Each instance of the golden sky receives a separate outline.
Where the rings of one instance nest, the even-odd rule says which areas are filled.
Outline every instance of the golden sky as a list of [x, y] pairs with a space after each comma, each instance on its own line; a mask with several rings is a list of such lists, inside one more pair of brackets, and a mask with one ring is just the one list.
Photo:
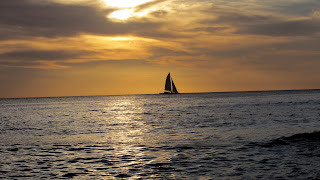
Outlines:
[[240, 0], [234, 1], [224, 0], [46, 0], [0, 0], [0, 97], [72, 96], [122, 94], [149, 94], [162, 92], [164, 88], [165, 78], [170, 71], [178, 90], [183, 93], [190, 92], [204, 92], [295, 89], [313, 89], [320, 88], [320, 0]]

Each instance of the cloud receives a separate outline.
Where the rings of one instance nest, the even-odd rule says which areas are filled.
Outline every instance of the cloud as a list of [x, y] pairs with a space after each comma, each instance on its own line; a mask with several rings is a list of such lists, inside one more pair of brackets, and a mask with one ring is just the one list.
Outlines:
[[140, 5], [134, 8], [136, 13], [137, 12], [138, 12], [152, 7], [161, 3], [163, 3], [168, 0], [154, 0], [149, 2], [148, 2]]
[[1, 54], [0, 55], [0, 61], [3, 60], [7, 61], [10, 60], [24, 60], [28, 61], [41, 60], [63, 60], [67, 59], [78, 58], [83, 55], [88, 55], [89, 52], [79, 51], [81, 52], [54, 50], [26, 50], [24, 51], [18, 51], [8, 52]]
[[[1, 29], [0, 38], [5, 39], [41, 37], [54, 38], [62, 36], [80, 37], [79, 34], [95, 34], [97, 38], [94, 41], [105, 36], [128, 35], [156, 39], [160, 42], [153, 42], [148, 45], [144, 45], [136, 59], [145, 58], [154, 62], [163, 60], [167, 58], [172, 58], [177, 61], [205, 61], [213, 61], [234, 60], [247, 57], [253, 47], [257, 48], [266, 43], [275, 43], [260, 37], [253, 45], [249, 45], [253, 40], [245, 40], [249, 36], [269, 36], [270, 38], [279, 37], [312, 36], [320, 31], [319, 22], [316, 18], [296, 18], [290, 19], [277, 13], [273, 14], [262, 11], [249, 11], [245, 9], [256, 8], [260, 6], [248, 6], [240, 8], [233, 8], [248, 1], [231, 2], [219, 4], [206, 1], [194, 1], [190, 2], [176, 1], [167, 4], [166, 8], [150, 11], [152, 17], [145, 17], [124, 22], [114, 22], [105, 17], [116, 9], [101, 8], [88, 3], [66, 4], [26, 0], [4, 0], [0, 9], [0, 23]], [[0, 55], [0, 59], [7, 61], [13, 60], [33, 62], [44, 61], [56, 61], [68, 63], [79, 63], [96, 61], [129, 59], [138, 50], [130, 51], [123, 49], [109, 50], [108, 46], [119, 46], [128, 47], [122, 43], [115, 40], [114, 44], [101, 42], [97, 51], [92, 52], [87, 48], [81, 46], [62, 50], [38, 50], [30, 49], [4, 52]], [[164, 1], [155, 0], [135, 7], [136, 12], [155, 7]], [[156, 46], [165, 41], [174, 42], [184, 48], [176, 50], [172, 47]], [[315, 10], [312, 17], [318, 17]], [[105, 53], [100, 49], [105, 46]], [[153, 22], [153, 16], [158, 18]], [[88, 47], [97, 45], [91, 43]], [[82, 56], [86, 58], [81, 61]], [[135, 40], [127, 40], [134, 42]]]
[[173, 57], [188, 56], [192, 56], [197, 55], [196, 53], [181, 49], [174, 49], [162, 47], [154, 47], [149, 50], [152, 52], [153, 56], [150, 58], [155, 58], [155, 59], [167, 56], [168, 57]]
[[163, 10], [157, 10], [152, 12], [149, 14], [155, 17], [160, 18], [164, 17], [169, 13], [167, 11]]
[[218, 18], [212, 22], [226, 24], [236, 24], [240, 25], [249, 24], [254, 24], [263, 22], [267, 22], [276, 20], [276, 18], [272, 16], [267, 15], [253, 14], [245, 14], [241, 12], [224, 12], [226, 13], [221, 13], [217, 14]]
[[192, 29], [188, 29], [185, 31], [196, 32], [203, 32], [214, 33], [219, 32], [225, 30], [229, 29], [227, 28], [229, 27], [222, 27], [216, 26], [218, 27], [211, 26], [207, 26], [209, 27], [197, 27]]
[[309, 36], [316, 33], [320, 32], [320, 21], [310, 20], [311, 19], [307, 19], [305, 20], [287, 20], [264, 23], [253, 24], [245, 26], [240, 26], [236, 33], [238, 33], [243, 34], [241, 33], [248, 34], [260, 35], [275, 36]]
[[316, 10], [315, 9], [312, 13], [312, 18], [316, 20], [320, 20], [320, 9]]
[[320, 1], [316, 0], [294, 0], [296, 1], [288, 0], [280, 0], [282, 1], [276, 0], [267, 0], [269, 1], [264, 1], [256, 2], [262, 5], [262, 7], [264, 7], [270, 11], [277, 13], [279, 13], [291, 16], [308, 16], [315, 8], [319, 8], [320, 6]]
[[32, 37], [48, 37], [50, 38], [62, 36], [76, 36], [82, 33], [102, 35], [110, 35], [133, 34], [136, 32], [142, 31], [146, 28], [150, 29], [150, 30], [158, 28], [159, 24], [143, 21], [145, 22], [133, 22], [121, 23], [113, 22], [106, 18], [107, 15], [114, 11], [114, 9], [104, 9], [94, 6], [86, 4], [65, 4], [50, 2], [46, 1], [46, 2], [26, 0], [2, 0], [0, 8], [0, 27], [2, 30], [0, 33], [0, 39], [18, 39]]
[[13, 67], [30, 68], [53, 69], [54, 69], [66, 68], [70, 66], [63, 63], [63, 62], [70, 59], [81, 59], [82, 56], [87, 56], [93, 52], [83, 51], [74, 51], [52, 50], [16, 50], [18, 51], [13, 51], [7, 52], [0, 54], [0, 66]]
[[209, 18], [200, 22], [200, 23], [205, 24], [209, 24], [213, 26], [217, 26], [220, 25], [226, 29], [233, 30], [233, 34], [259, 35], [270, 36], [309, 36], [320, 32], [320, 19], [317, 18], [317, 11], [310, 12], [308, 16], [296, 17], [289, 17], [279, 14], [270, 14], [270, 12], [267, 13], [263, 11], [244, 11], [232, 9], [225, 9], [222, 7], [212, 7], [211, 18], [209, 15]]

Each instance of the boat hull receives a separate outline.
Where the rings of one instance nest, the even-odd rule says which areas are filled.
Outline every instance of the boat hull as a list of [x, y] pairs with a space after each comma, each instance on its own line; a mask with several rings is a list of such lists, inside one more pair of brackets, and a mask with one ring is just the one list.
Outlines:
[[169, 92], [165, 92], [163, 93], [159, 93], [162, 94], [181, 94], [179, 93], [173, 93]]

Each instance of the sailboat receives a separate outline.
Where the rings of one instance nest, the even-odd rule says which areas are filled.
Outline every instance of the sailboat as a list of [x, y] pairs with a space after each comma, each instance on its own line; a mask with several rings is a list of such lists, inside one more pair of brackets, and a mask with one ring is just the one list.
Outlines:
[[179, 93], [171, 77], [170, 72], [169, 73], [167, 76], [165, 85], [165, 89], [164, 93], [160, 93], [163, 94], [179, 94]]

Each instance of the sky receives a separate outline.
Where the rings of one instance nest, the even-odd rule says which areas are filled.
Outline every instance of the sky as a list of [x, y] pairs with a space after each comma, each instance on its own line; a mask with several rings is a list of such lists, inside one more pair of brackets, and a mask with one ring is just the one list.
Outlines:
[[163, 92], [166, 75], [170, 72], [177, 88], [181, 93], [200, 92], [243, 91], [301, 89], [320, 89], [320, 0], [270, 0], [266, 1], [256, 0], [0, 0], [0, 98], [103, 95], [126, 94], [150, 94]]

